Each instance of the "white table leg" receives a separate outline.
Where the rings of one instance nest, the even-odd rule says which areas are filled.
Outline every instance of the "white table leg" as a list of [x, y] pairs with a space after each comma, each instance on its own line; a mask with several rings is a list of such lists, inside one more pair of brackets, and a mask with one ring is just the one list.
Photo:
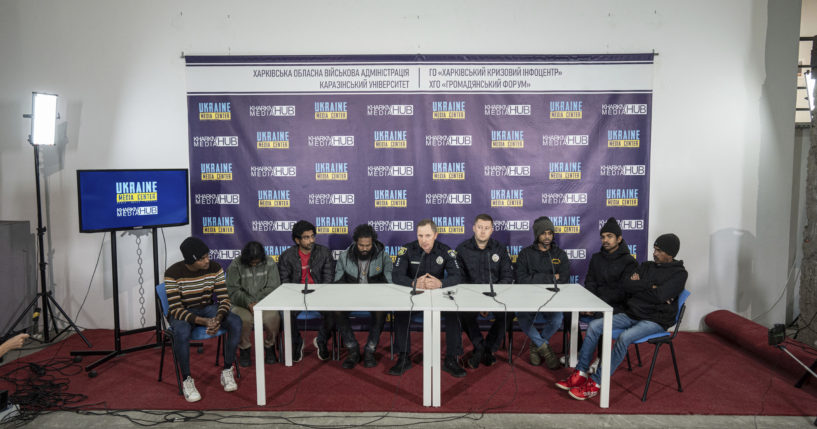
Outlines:
[[292, 334], [291, 311], [289, 310], [283, 310], [284, 328], [284, 342], [285, 348], [284, 352], [285, 358], [285, 366], [293, 366], [292, 357]]
[[434, 347], [432, 346], [433, 340], [433, 323], [431, 315], [432, 311], [424, 311], [423, 314], [423, 405], [427, 407], [432, 406], [432, 359]]
[[264, 346], [263, 311], [257, 309], [254, 313], [254, 333], [255, 353], [256, 373], [257, 395], [257, 405], [261, 406], [266, 404], [265, 379], [265, 369], [263, 352]]
[[432, 378], [432, 407], [441, 407], [441, 325], [440, 321], [441, 315], [441, 311], [432, 311], [431, 316], [433, 321], [432, 326], [433, 334], [432, 345], [432, 365], [433, 369]]
[[600, 407], [603, 408], [609, 408], [610, 376], [611, 371], [610, 364], [611, 360], [612, 328], [612, 321], [613, 315], [612, 311], [605, 311], [603, 317], [603, 332], [601, 368], [602, 368]]
[[579, 312], [576, 311], [572, 312], [570, 331], [569, 359], [568, 366], [571, 368], [575, 368], [577, 364], [578, 344], [578, 338], [580, 334], [579, 329]]

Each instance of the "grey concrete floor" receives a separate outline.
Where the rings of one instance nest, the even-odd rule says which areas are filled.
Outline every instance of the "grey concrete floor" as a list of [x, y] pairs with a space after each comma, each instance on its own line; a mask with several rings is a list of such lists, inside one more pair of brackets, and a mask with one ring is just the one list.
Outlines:
[[[25, 427], [40, 428], [130, 428], [144, 426], [158, 427], [225, 428], [233, 425], [247, 427], [293, 427], [300, 426], [314, 428], [396, 427], [426, 428], [431, 427], [444, 429], [465, 428], [623, 428], [631, 429], [658, 428], [814, 428], [815, 416], [778, 417], [764, 416], [643, 415], [557, 414], [484, 414], [376, 413], [321, 413], [299, 412], [172, 412], [164, 411], [113, 411], [107, 414], [98, 410], [80, 413], [66, 412], [50, 412], [25, 423]], [[23, 351], [11, 351], [3, 360], [2, 365], [44, 348], [36, 343], [26, 344]], [[0, 428], [13, 427], [23, 424], [22, 422], [0, 424]]]

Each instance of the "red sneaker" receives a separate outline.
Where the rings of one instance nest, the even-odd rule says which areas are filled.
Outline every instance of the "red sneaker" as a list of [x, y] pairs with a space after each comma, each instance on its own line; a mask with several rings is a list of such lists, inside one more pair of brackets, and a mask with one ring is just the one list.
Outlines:
[[555, 383], [558, 388], [569, 391], [573, 388], [583, 386], [586, 382], [588, 378], [581, 375], [580, 371], [576, 370], [568, 378]]
[[599, 394], [600, 388], [592, 379], [587, 379], [584, 385], [570, 389], [569, 393], [572, 398], [579, 400], [583, 400], [591, 398]]

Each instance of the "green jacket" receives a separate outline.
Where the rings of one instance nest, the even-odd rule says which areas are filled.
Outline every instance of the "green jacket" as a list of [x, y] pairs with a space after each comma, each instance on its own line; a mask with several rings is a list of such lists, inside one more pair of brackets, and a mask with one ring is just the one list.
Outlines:
[[264, 263], [260, 263], [253, 267], [241, 264], [240, 255], [232, 261], [227, 271], [227, 275], [226, 284], [229, 297], [233, 305], [242, 307], [249, 308], [250, 304], [257, 303], [278, 287], [281, 284], [277, 264], [269, 255]]

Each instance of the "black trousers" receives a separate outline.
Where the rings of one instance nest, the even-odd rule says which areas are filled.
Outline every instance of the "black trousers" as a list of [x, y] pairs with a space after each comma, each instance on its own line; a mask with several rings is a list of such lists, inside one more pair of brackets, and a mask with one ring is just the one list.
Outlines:
[[503, 312], [494, 312], [495, 321], [489, 329], [487, 336], [484, 339], [477, 319], [479, 313], [475, 312], [463, 312], [459, 314], [462, 327], [475, 349], [483, 348], [490, 349], [493, 354], [500, 349], [503, 340], [506, 328], [506, 321], [507, 317], [513, 318], [513, 313], [507, 314]]
[[[457, 312], [442, 312], [442, 320], [445, 325], [446, 341], [446, 355], [457, 356], [463, 354], [462, 345], [462, 331]], [[411, 349], [409, 328], [410, 324], [409, 312], [395, 312], [394, 328], [395, 332], [395, 351], [398, 353], [409, 353]], [[413, 312], [412, 316], [422, 312]], [[429, 321], [424, 321], [424, 323], [429, 323]]]

